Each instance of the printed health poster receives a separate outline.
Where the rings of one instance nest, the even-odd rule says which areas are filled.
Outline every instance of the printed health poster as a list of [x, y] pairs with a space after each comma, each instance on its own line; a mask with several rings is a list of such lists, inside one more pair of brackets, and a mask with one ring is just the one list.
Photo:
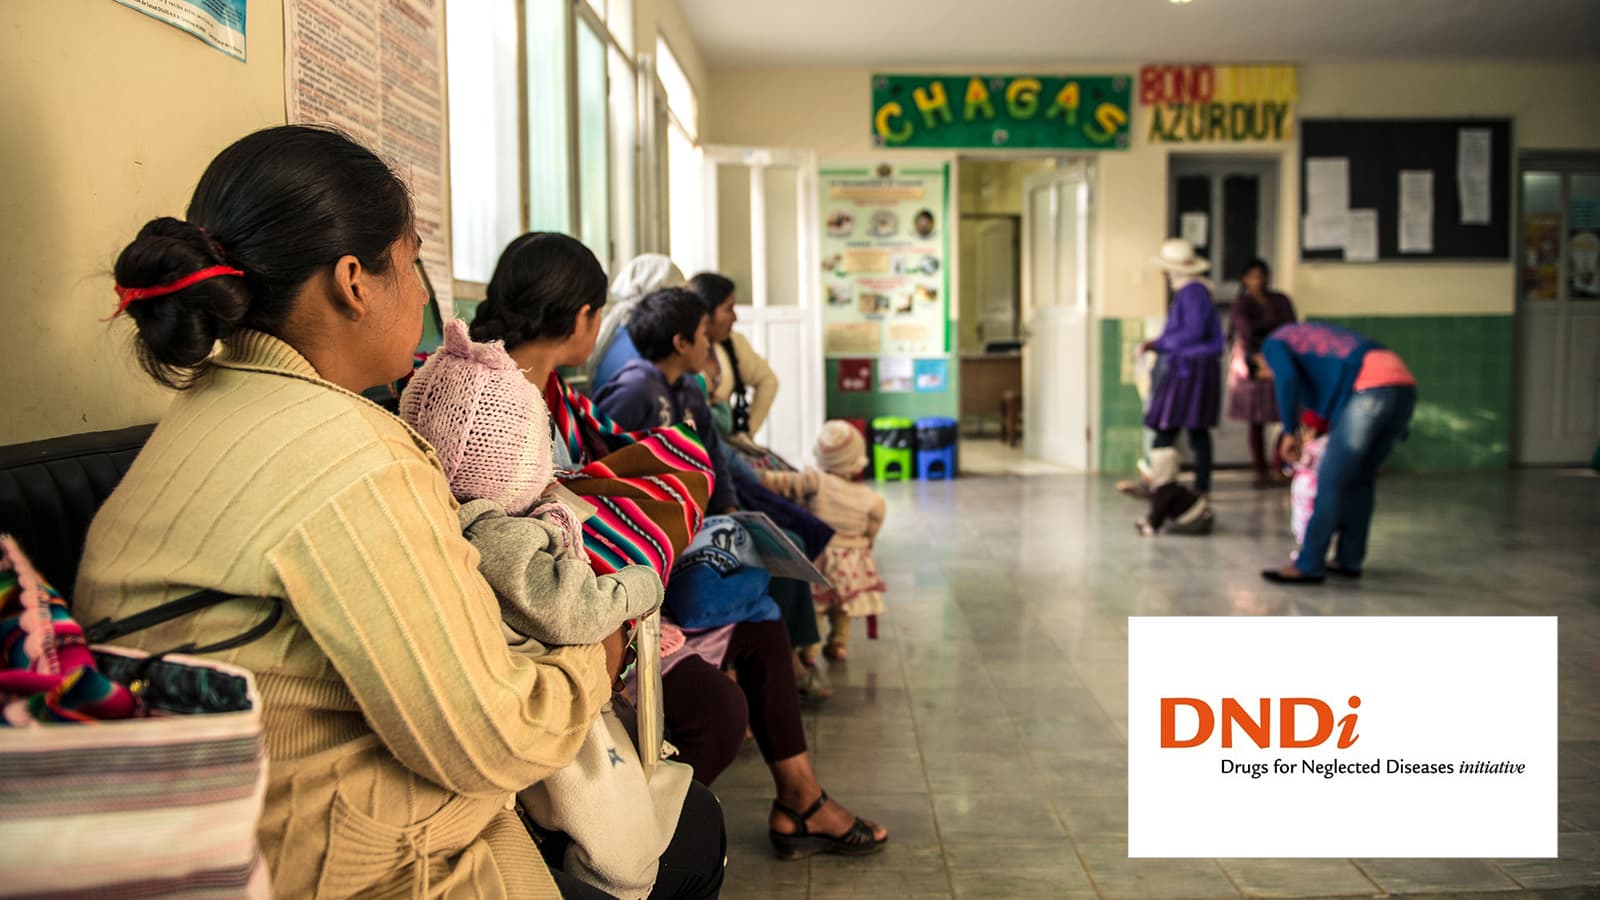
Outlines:
[[898, 165], [826, 165], [820, 172], [821, 261], [826, 353], [830, 356], [924, 356], [948, 352], [949, 164]]
[[242, 61], [246, 59], [246, 0], [115, 0], [121, 4], [139, 11], [191, 34], [217, 49]]
[[448, 156], [445, 105], [443, 4], [433, 0], [295, 0], [284, 4], [286, 113], [289, 122], [335, 125], [380, 155], [408, 184], [414, 196], [417, 234], [423, 239], [421, 255], [443, 319], [454, 315], [448, 210], [445, 203]]

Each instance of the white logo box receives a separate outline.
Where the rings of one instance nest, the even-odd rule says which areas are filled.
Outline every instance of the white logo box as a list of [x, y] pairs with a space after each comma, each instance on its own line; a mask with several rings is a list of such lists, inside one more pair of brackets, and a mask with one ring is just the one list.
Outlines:
[[[1134, 857], [1508, 858], [1557, 856], [1557, 620], [1553, 617], [1131, 617], [1129, 623], [1129, 856]], [[1284, 697], [1324, 700], [1335, 723], [1325, 744], [1303, 748], [1283, 747], [1280, 714]], [[1214, 714], [1213, 734], [1197, 747], [1162, 747], [1162, 698], [1190, 698], [1207, 704]], [[1252, 719], [1260, 719], [1260, 700], [1271, 699], [1269, 747], [1261, 748], [1242, 726], [1232, 726], [1233, 748], [1223, 748], [1223, 698], [1234, 698]], [[1200, 711], [1175, 703], [1171, 738], [1178, 742], [1199, 737]], [[1318, 717], [1312, 704], [1296, 706], [1293, 738], [1314, 737]], [[1521, 772], [1463, 774], [1463, 763], [1522, 766]], [[1408, 766], [1451, 765], [1453, 774], [1394, 771], [1397, 760]], [[1369, 768], [1376, 762], [1380, 774], [1350, 772], [1323, 777], [1330, 764]], [[1341, 750], [1339, 719], [1353, 714], [1353, 743]], [[1225, 762], [1244, 769], [1224, 774]]]

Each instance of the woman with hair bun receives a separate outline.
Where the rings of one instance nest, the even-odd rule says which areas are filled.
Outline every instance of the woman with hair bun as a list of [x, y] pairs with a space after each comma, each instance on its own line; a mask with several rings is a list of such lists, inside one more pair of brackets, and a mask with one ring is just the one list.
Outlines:
[[256, 672], [262, 698], [270, 777], [258, 836], [278, 896], [458, 895], [558, 897], [557, 886], [508, 799], [572, 760], [614, 681], [623, 652], [620, 632], [598, 644], [558, 648], [535, 660], [513, 654], [500, 634], [498, 601], [477, 570], [478, 553], [462, 535], [447, 481], [429, 444], [359, 392], [409, 373], [426, 303], [411, 197], [403, 183], [375, 154], [334, 130], [285, 125], [250, 134], [218, 154], [199, 181], [184, 220], [160, 217], [144, 227], [115, 263], [120, 309], [136, 326], [135, 349], [146, 372], [180, 391], [136, 461], [93, 521], [76, 590], [76, 613], [86, 621], [127, 617], [197, 590], [212, 589], [237, 598], [128, 637], [126, 643], [150, 651], [235, 637], [262, 618], [276, 596], [289, 611], [265, 637], [215, 655]]

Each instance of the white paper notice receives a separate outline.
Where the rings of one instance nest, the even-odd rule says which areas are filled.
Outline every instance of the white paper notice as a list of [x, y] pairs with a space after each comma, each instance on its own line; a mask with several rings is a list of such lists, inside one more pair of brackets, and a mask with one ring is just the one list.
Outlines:
[[444, 318], [453, 316], [452, 275], [445, 188], [447, 162], [442, 4], [428, 0], [297, 0], [284, 4], [286, 108], [289, 123], [333, 124], [378, 154], [397, 171], [413, 191], [417, 231], [423, 241], [421, 256]]
[[879, 391], [883, 393], [908, 393], [913, 391], [914, 386], [913, 381], [914, 363], [911, 357], [883, 357], [878, 360]]
[[1306, 161], [1306, 189], [1307, 197], [1306, 212], [1308, 216], [1343, 215], [1349, 208], [1349, 162], [1347, 158], [1311, 158]]
[[1433, 228], [1433, 174], [1430, 170], [1416, 171], [1401, 171], [1400, 176], [1399, 232], [1398, 247], [1400, 253], [1431, 253], [1433, 248], [1432, 234]]
[[1208, 245], [1209, 235], [1209, 218], [1206, 212], [1183, 212], [1180, 217], [1180, 229], [1182, 238], [1197, 248], [1203, 248]]
[[1363, 210], [1351, 210], [1348, 215], [1348, 240], [1345, 246], [1345, 260], [1352, 262], [1372, 262], [1378, 260], [1378, 218], [1376, 210], [1365, 209]]
[[1345, 248], [1349, 240], [1349, 224], [1350, 218], [1347, 210], [1334, 213], [1318, 214], [1308, 214], [1304, 217], [1303, 240], [1305, 250], [1336, 250]]
[[1486, 225], [1491, 222], [1490, 201], [1490, 161], [1492, 142], [1491, 130], [1485, 129], [1460, 129], [1458, 133], [1458, 154], [1457, 175], [1462, 224]]

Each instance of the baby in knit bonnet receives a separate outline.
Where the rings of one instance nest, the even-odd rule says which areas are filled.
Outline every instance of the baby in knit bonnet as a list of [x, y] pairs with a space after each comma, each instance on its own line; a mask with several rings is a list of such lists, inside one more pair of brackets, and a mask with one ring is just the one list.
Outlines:
[[446, 324], [443, 344], [413, 376], [401, 399], [400, 416], [433, 446], [456, 500], [461, 529], [480, 553], [480, 570], [498, 597], [508, 641], [517, 649], [538, 654], [546, 646], [599, 643], [627, 622], [657, 609], [664, 594], [660, 578], [647, 566], [627, 566], [612, 574], [596, 575], [583, 548], [578, 516], [564, 502], [546, 495], [555, 482], [548, 412], [538, 391], [527, 381], [500, 341], [473, 342], [464, 321], [457, 319]]
[[869, 486], [853, 481], [867, 467], [866, 442], [856, 427], [841, 419], [825, 422], [815, 448], [816, 467], [793, 473], [766, 471], [761, 482], [771, 490], [806, 505], [811, 512], [834, 529], [836, 534], [815, 562], [832, 586], [812, 588], [817, 615], [830, 623], [826, 647], [801, 647], [800, 654], [809, 665], [820, 650], [833, 660], [844, 660], [848, 654], [848, 641], [852, 618], [873, 618], [884, 611], [884, 585], [871, 550], [885, 518], [886, 501]]
[[[499, 342], [473, 342], [463, 320], [446, 324], [443, 345], [415, 373], [401, 399], [400, 416], [433, 446], [459, 506], [460, 527], [481, 555], [479, 569], [498, 596], [507, 643], [520, 654], [539, 655], [549, 646], [599, 643], [629, 621], [644, 618], [659, 607], [665, 593], [661, 579], [651, 566], [630, 565], [608, 574], [596, 574], [583, 545], [579, 516], [550, 490], [556, 485], [551, 428], [546, 403]], [[662, 759], [648, 775], [620, 718], [607, 702], [571, 763], [518, 793], [517, 802], [539, 826], [570, 837], [562, 871], [612, 896], [630, 898], [648, 895], [658, 873], [658, 860], [674, 833], [693, 770]]]

